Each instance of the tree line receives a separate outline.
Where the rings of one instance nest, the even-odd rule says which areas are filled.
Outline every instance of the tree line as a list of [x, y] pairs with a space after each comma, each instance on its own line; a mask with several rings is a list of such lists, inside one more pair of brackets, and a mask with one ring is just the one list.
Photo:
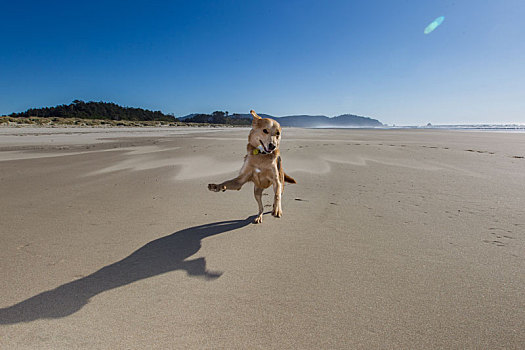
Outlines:
[[216, 111], [211, 114], [197, 114], [183, 120], [185, 121], [183, 122], [203, 123], [217, 124], [240, 125], [251, 125], [251, 119], [248, 119], [241, 115], [237, 114], [229, 115], [230, 112]]
[[165, 114], [160, 111], [153, 111], [140, 108], [124, 107], [118, 105], [114, 103], [100, 102], [85, 102], [80, 100], [76, 100], [68, 105], [61, 105], [54, 107], [47, 107], [35, 109], [33, 108], [21, 113], [13, 113], [8, 116], [18, 118], [40, 117], [51, 118], [55, 117], [62, 118], [100, 119], [115, 120], [148, 121], [163, 121], [172, 122], [178, 120], [171, 114]]

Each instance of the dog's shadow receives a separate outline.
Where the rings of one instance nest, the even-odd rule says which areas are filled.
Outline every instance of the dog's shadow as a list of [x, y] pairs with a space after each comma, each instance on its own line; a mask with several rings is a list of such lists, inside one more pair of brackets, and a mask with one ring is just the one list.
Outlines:
[[207, 237], [231, 231], [248, 225], [253, 221], [254, 217], [243, 220], [224, 221], [188, 228], [150, 242], [123, 259], [105, 267], [85, 277], [62, 285], [55, 289], [44, 292], [6, 308], [0, 308], [0, 324], [11, 324], [34, 321], [34, 320], [66, 317], [76, 312], [89, 302], [90, 298], [103, 292], [129, 284], [140, 280], [176, 270], [184, 270], [189, 276], [199, 276], [209, 280], [218, 278], [221, 274], [207, 271], [205, 258], [199, 258], [191, 260], [184, 260], [197, 252], [201, 246], [201, 240]]

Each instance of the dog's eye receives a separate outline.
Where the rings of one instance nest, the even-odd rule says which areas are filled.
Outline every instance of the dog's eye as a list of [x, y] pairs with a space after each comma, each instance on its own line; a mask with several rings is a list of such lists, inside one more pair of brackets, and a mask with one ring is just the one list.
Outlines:
[[276, 136], [279, 136], [280, 134], [280, 132], [276, 132]]
[[265, 129], [262, 131], [266, 134], [268, 134], [268, 130], [266, 129]]

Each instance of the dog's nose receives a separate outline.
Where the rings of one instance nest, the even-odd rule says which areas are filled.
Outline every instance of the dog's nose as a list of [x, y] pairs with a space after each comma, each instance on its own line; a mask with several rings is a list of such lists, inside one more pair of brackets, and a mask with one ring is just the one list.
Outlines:
[[268, 148], [270, 150], [274, 150], [275, 149], [275, 145], [273, 143], [269, 143]]

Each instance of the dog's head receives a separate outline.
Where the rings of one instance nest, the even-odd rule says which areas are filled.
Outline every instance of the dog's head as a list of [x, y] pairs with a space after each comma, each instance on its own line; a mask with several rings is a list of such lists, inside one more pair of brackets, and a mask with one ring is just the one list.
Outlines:
[[280, 140], [281, 136], [281, 127], [278, 122], [272, 119], [259, 117], [255, 112], [256, 111], [251, 110], [250, 112], [253, 116], [252, 129], [249, 135], [249, 143], [254, 147], [259, 149], [263, 153], [271, 153], [278, 149], [279, 149]]

